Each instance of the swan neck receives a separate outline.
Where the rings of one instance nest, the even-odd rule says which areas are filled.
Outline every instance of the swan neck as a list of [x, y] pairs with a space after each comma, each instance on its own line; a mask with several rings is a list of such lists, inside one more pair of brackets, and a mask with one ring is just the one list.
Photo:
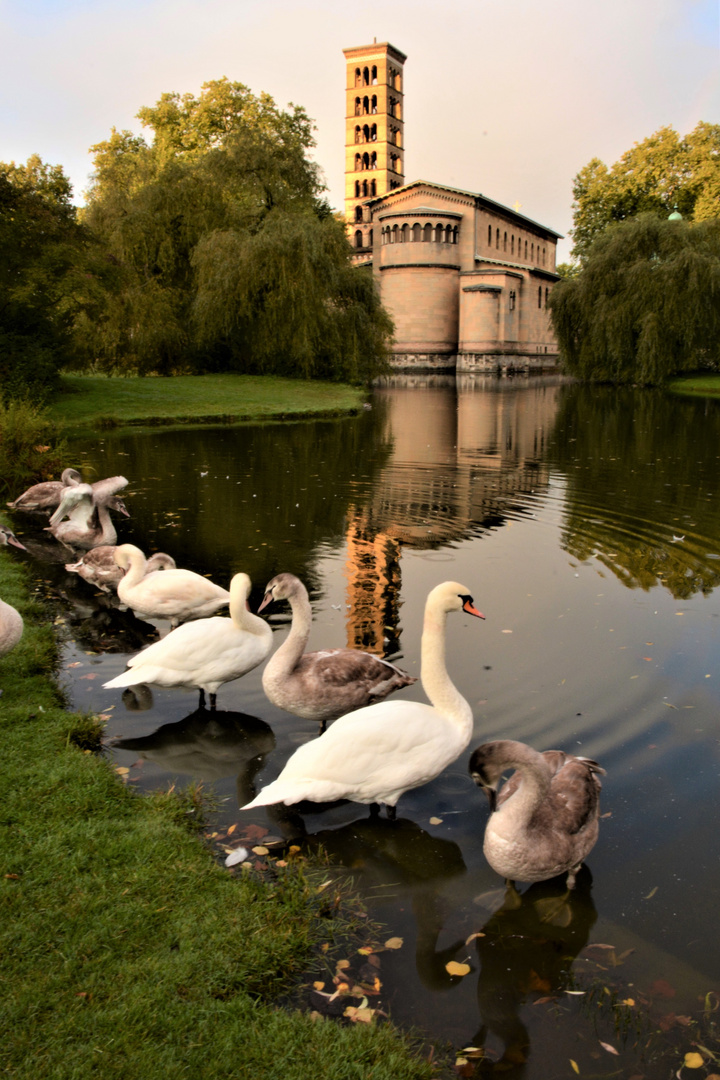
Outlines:
[[542, 756], [533, 752], [533, 759], [509, 761], [505, 767], [517, 771], [521, 778], [521, 783], [514, 793], [500, 806], [496, 812], [504, 822], [511, 822], [514, 828], [528, 823], [537, 809], [548, 796], [551, 785], [551, 773]]
[[236, 628], [245, 632], [258, 635], [264, 635], [271, 631], [265, 620], [248, 610], [247, 603], [248, 590], [242, 583], [232, 580], [230, 586], [229, 614], [232, 621]]
[[123, 589], [131, 588], [138, 584], [145, 577], [146, 571], [146, 560], [142, 553], [131, 553], [129, 565], [122, 580]]
[[273, 656], [268, 667], [272, 676], [281, 677], [293, 671], [305, 651], [310, 635], [312, 620], [312, 610], [307, 594], [298, 593], [288, 598], [291, 607], [292, 617], [290, 632]]
[[452, 682], [446, 668], [446, 612], [436, 612], [426, 610], [421, 645], [421, 680], [424, 690], [433, 706], [443, 715], [457, 723], [461, 728], [466, 729], [468, 741], [472, 732], [473, 720], [471, 707]]

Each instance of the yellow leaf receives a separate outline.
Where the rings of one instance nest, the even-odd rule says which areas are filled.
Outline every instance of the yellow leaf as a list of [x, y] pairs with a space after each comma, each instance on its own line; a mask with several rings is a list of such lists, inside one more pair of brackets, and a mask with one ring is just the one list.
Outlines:
[[579, 1068], [577, 1064], [573, 1059], [568, 1059], [570, 1060], [570, 1064], [573, 1069], [575, 1073], [579, 1075], [580, 1072]]
[[469, 945], [471, 941], [477, 938], [486, 936], [484, 932], [477, 932], [470, 935], [465, 941], [465, 945]]
[[437, 817], [431, 817], [428, 822], [432, 825], [437, 825], [442, 823], [444, 819]]
[[455, 961], [450, 961], [445, 965], [445, 969], [449, 974], [463, 976], [467, 974], [471, 971], [470, 965], [465, 963], [459, 963]]
[[403, 938], [399, 937], [392, 937], [385, 942], [385, 948], [393, 950], [400, 949], [403, 944]]
[[371, 955], [373, 951], [371, 947], [361, 947], [356, 951], [360, 954], [366, 956]]
[[120, 776], [129, 774], [129, 768], [124, 766], [117, 766], [115, 770]]
[[324, 981], [317, 980], [319, 981], [314, 981], [313, 984], [314, 989], [319, 991], [323, 989], [325, 985]]
[[259, 845], [252, 848], [253, 852], [258, 855], [267, 855], [269, 852], [267, 847]]
[[340, 959], [342, 960], [338, 960], [336, 966], [337, 970], [344, 970], [350, 967], [350, 961], [345, 959]]
[[704, 1064], [704, 1059], [698, 1052], [689, 1052], [685, 1054], [684, 1062], [684, 1066], [688, 1068], [694, 1069], [702, 1067]]
[[235, 830], [237, 828], [237, 824], [235, 822], [234, 824], [230, 825], [227, 830], [227, 835], [231, 835]]
[[631, 1007], [635, 1007], [635, 1000], [631, 998], [627, 998], [622, 1001], [621, 1004]]

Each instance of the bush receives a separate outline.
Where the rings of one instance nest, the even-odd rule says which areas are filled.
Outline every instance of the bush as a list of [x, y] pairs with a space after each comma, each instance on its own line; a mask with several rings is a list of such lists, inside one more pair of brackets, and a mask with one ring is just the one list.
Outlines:
[[46, 411], [26, 399], [16, 399], [6, 403], [0, 402], [0, 490], [15, 496], [33, 482], [58, 478], [64, 466], [63, 462], [67, 452], [65, 442], [59, 438], [57, 426], [48, 419]]

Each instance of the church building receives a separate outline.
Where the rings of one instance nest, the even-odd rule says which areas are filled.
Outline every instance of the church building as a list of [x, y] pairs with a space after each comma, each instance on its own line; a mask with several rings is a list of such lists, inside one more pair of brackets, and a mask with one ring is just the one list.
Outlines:
[[394, 368], [446, 371], [539, 370], [556, 365], [557, 346], [551, 327], [548, 306], [549, 294], [556, 280], [556, 245], [560, 234], [483, 195], [424, 180], [404, 182], [404, 54], [387, 42], [343, 50], [347, 66], [346, 95], [346, 162], [345, 217], [357, 264], [372, 265], [383, 303], [395, 321]]

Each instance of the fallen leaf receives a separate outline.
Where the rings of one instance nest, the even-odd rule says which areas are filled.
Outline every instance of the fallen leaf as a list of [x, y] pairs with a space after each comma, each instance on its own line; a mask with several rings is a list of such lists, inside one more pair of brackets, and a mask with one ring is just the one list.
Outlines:
[[599, 1041], [601, 1046], [609, 1053], [618, 1056], [619, 1054], [618, 1050], [614, 1048], [611, 1044]]
[[396, 950], [401, 948], [403, 944], [403, 938], [399, 937], [392, 937], [383, 944], [386, 949]]
[[371, 947], [367, 946], [358, 949], [357, 952], [362, 955], [369, 956], [373, 951]]
[[635, 1000], [631, 998], [627, 998], [622, 1001], [621, 1004], [630, 1007], [634, 1007], [635, 1005]]
[[288, 864], [286, 860], [277, 860], [276, 864], [275, 865], [279, 867], [286, 867]]
[[237, 824], [233, 823], [228, 827], [227, 831], [227, 835], [231, 835], [235, 830], [237, 828]]
[[656, 886], [643, 898], [647, 900], [651, 898], [656, 894], [658, 890], [658, 886]]
[[704, 1064], [704, 1059], [698, 1052], [688, 1052], [685, 1056], [683, 1065], [688, 1068], [694, 1069], [702, 1067]]
[[483, 932], [475, 932], [468, 937], [465, 942], [465, 945], [469, 945], [474, 939], [486, 936]]
[[654, 981], [650, 989], [652, 995], [667, 998], [672, 998], [676, 996], [676, 991], [667, 980], [661, 978]]
[[463, 976], [467, 974], [471, 971], [471, 966], [466, 963], [461, 963], [454, 961], [450, 961], [445, 966], [446, 971], [450, 974], [453, 975]]
[[123, 776], [129, 774], [129, 768], [124, 766], [118, 766], [114, 769], [119, 775]]
[[569, 995], [576, 996], [584, 996], [585, 992], [583, 991], [578, 991], [566, 990], [565, 993]]
[[92, 674], [87, 674], [79, 677], [81, 681], [82, 680], [93, 680], [97, 678], [98, 676], [97, 674], [91, 673]]
[[580, 1071], [578, 1066], [576, 1062], [572, 1059], [569, 1059], [570, 1063], [571, 1066], [575, 1073], [579, 1075]]
[[252, 851], [257, 855], [266, 855], [270, 852], [266, 846], [259, 845], [252, 848]]
[[313, 982], [313, 986], [315, 990], [320, 991], [324, 989], [325, 983], [324, 981], [318, 981], [320, 980]]
[[442, 823], [443, 823], [443, 819], [438, 817], [431, 817], [428, 822], [432, 825], [438, 825]]
[[337, 970], [344, 970], [350, 967], [350, 961], [346, 959], [338, 960], [336, 966]]

